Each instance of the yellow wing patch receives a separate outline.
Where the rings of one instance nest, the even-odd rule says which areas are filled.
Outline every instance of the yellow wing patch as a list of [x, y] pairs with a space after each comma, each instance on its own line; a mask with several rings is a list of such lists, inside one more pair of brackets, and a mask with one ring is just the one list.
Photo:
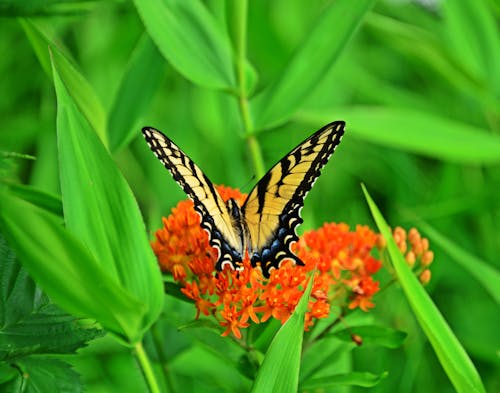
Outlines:
[[195, 208], [201, 217], [201, 226], [208, 232], [211, 245], [220, 251], [216, 267], [220, 270], [227, 264], [239, 270], [242, 266], [242, 259], [248, 250], [253, 266], [260, 266], [264, 275], [268, 277], [272, 268], [278, 268], [283, 260], [290, 259], [299, 264], [303, 264], [290, 249], [291, 244], [298, 240], [295, 229], [302, 221], [300, 214], [304, 199], [338, 144], [344, 132], [345, 122], [337, 121], [325, 126], [300, 144], [273, 166], [251, 191], [242, 207], [233, 199], [224, 202], [210, 181], [194, 162], [185, 154], [167, 137], [159, 131], [150, 127], [143, 128], [143, 133], [149, 146], [183, 189], [194, 202]]

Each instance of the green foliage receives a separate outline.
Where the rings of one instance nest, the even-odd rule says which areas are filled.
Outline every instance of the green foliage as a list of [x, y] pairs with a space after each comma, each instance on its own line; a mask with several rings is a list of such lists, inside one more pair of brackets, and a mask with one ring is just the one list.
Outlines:
[[[498, 354], [499, 298], [499, 250], [500, 170], [500, 60], [499, 7], [494, 1], [450, 0], [435, 2], [256, 0], [229, 1], [173, 0], [136, 1], [10, 0], [0, 3], [0, 51], [9, 54], [0, 60], [1, 86], [0, 185], [0, 390], [45, 392], [88, 391], [218, 392], [281, 391], [372, 392], [500, 391]], [[203, 169], [214, 182], [248, 189], [252, 182], [293, 146], [324, 124], [334, 120], [346, 120], [346, 134], [337, 152], [306, 200], [303, 229], [316, 228], [328, 221], [365, 224], [372, 220], [358, 184], [361, 180], [374, 198], [368, 202], [378, 226], [389, 242], [390, 268], [378, 278], [387, 285], [375, 300], [377, 307], [368, 313], [357, 312], [320, 322], [309, 332], [303, 333], [304, 300], [285, 326], [275, 322], [251, 326], [241, 342], [220, 335], [222, 327], [205, 318], [193, 323], [194, 307], [173, 283], [162, 281], [145, 233], [141, 212], [151, 233], [161, 225], [161, 218], [184, 195], [154, 159], [140, 136], [140, 126], [154, 125], [173, 138]], [[396, 251], [375, 202], [391, 226], [418, 227], [428, 238], [435, 255], [430, 285], [424, 289]], [[99, 340], [94, 320], [111, 335]], [[353, 334], [363, 341], [360, 347], [353, 342]]]
[[0, 278], [0, 354], [0, 389], [17, 391], [17, 387], [24, 385], [27, 391], [81, 391], [79, 376], [67, 362], [48, 357], [47, 355], [61, 355], [74, 353], [88, 342], [102, 334], [98, 329], [85, 326], [74, 317], [65, 313], [49, 301], [28, 275], [27, 271], [21, 266], [14, 253], [7, 244], [4, 238], [0, 233], [0, 259], [2, 263]]
[[308, 307], [309, 297], [311, 292], [313, 281], [310, 279], [306, 289], [299, 302], [294, 312], [277, 333], [269, 346], [252, 388], [252, 392], [286, 392], [297, 391], [299, 378], [300, 364], [300, 357], [302, 349], [302, 345], [304, 325], [304, 318]]
[[456, 337], [443, 317], [410, 269], [399, 249], [384, 218], [363, 185], [363, 190], [374, 219], [380, 231], [387, 243], [387, 249], [398, 280], [401, 285], [421, 327], [431, 343], [444, 368], [457, 391], [462, 393], [471, 392], [486, 392], [472, 362]]

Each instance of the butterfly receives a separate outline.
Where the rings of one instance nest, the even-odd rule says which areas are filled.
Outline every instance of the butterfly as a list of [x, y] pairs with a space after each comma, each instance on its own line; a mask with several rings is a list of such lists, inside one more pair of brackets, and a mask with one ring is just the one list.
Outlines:
[[288, 259], [299, 265], [305, 265], [291, 250], [291, 245], [298, 240], [296, 229], [303, 221], [300, 214], [306, 196], [320, 174], [321, 170], [339, 144], [344, 133], [345, 121], [335, 121], [323, 127], [301, 143], [286, 155], [263, 176], [250, 192], [242, 207], [232, 198], [224, 202], [212, 183], [201, 169], [171, 140], [157, 129], [150, 127], [143, 127], [142, 132], [151, 150], [169, 171], [174, 179], [194, 202], [194, 207], [201, 218], [201, 227], [208, 233], [210, 245], [218, 251], [216, 269], [220, 271], [227, 265], [236, 270], [242, 270], [244, 258], [248, 252], [252, 266], [260, 266], [264, 276], [269, 278], [272, 268], [278, 268], [283, 261]]

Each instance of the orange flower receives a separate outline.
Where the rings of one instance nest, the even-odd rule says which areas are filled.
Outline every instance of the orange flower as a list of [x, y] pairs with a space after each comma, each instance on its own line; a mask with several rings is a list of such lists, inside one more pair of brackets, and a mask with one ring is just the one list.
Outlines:
[[[328, 317], [332, 306], [351, 309], [357, 308], [366, 311], [375, 306], [372, 299], [379, 289], [378, 283], [372, 276], [381, 268], [381, 262], [370, 255], [373, 250], [381, 245], [380, 237], [366, 226], [358, 226], [352, 232], [346, 224], [325, 223], [320, 229], [307, 232], [293, 246], [293, 250], [306, 266], [295, 266], [291, 261], [285, 260], [279, 268], [272, 270], [269, 279], [264, 278], [259, 268], [252, 268], [247, 255], [243, 260], [244, 270], [236, 272], [228, 268], [221, 272], [215, 272], [216, 251], [209, 246], [207, 233], [201, 228], [199, 215], [195, 212], [191, 201], [184, 201], [179, 203], [170, 216], [163, 220], [164, 227], [156, 232], [152, 247], [164, 272], [169, 272], [180, 285], [183, 293], [194, 302], [197, 310], [196, 319], [201, 314], [215, 317], [224, 329], [223, 336], [233, 334], [238, 339], [242, 337], [241, 329], [248, 327], [250, 319], [253, 323], [262, 323], [272, 317], [284, 323], [295, 309], [311, 276], [314, 280], [305, 321], [305, 330], [314, 325], [315, 320]], [[246, 196], [235, 189], [219, 186], [218, 191], [223, 199], [233, 198], [243, 204]], [[427, 261], [432, 259], [427, 245], [412, 232], [411, 238], [426, 254]], [[398, 229], [400, 243], [407, 240], [406, 233]]]

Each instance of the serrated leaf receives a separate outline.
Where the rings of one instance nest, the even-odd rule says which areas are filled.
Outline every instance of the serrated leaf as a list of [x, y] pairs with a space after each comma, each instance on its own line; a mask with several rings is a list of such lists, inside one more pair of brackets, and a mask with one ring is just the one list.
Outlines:
[[135, 337], [145, 314], [144, 305], [119, 286], [100, 266], [94, 258], [78, 239], [62, 227], [59, 219], [47, 212], [13, 196], [0, 189], [0, 229], [19, 258], [35, 280], [58, 305], [76, 315], [96, 319], [108, 330], [125, 339]]
[[102, 335], [103, 332], [93, 328], [83, 328], [75, 317], [65, 313], [53, 304], [48, 304], [39, 308], [33, 309], [31, 313], [25, 315], [15, 323], [4, 326], [1, 330], [0, 341], [0, 359], [14, 359], [32, 354], [67, 354], [76, 352], [76, 350], [86, 345], [87, 342]]
[[387, 377], [388, 373], [386, 372], [379, 374], [375, 374], [367, 372], [350, 372], [352, 373], [341, 374], [337, 374], [325, 377], [309, 379], [299, 386], [301, 390], [315, 390], [328, 389], [340, 386], [349, 386], [372, 387], [380, 383], [380, 381]]
[[341, 330], [330, 334], [348, 342], [352, 342], [352, 334], [355, 334], [361, 337], [362, 345], [373, 344], [383, 346], [389, 348], [397, 348], [402, 345], [407, 335], [405, 332], [385, 327], [372, 325], [368, 325], [364, 326], [354, 326], [348, 329]]
[[68, 363], [55, 359], [43, 357], [30, 357], [18, 362], [18, 365], [24, 374], [18, 378], [24, 378], [24, 393], [44, 393], [48, 392], [61, 393], [78, 393], [83, 391], [79, 375], [76, 371], [74, 371]]
[[276, 334], [267, 351], [252, 388], [252, 392], [271, 392], [284, 393], [297, 391], [298, 386], [304, 327], [304, 319], [307, 309], [309, 301], [309, 296], [311, 292], [314, 274], [314, 271], [310, 277], [308, 285], [295, 309], [293, 313]]
[[208, 88], [227, 89], [234, 88], [235, 84], [231, 44], [229, 39], [214, 17], [199, 0], [186, 1], [182, 0], [156, 0], [146, 1], [135, 0], [135, 5], [149, 34], [165, 58], [185, 77], [195, 83]]
[[337, 0], [321, 13], [321, 17], [315, 22], [314, 27], [307, 36], [306, 40], [298, 49], [274, 83], [269, 86], [251, 100], [252, 115], [257, 129], [268, 128], [288, 120], [304, 101], [308, 94], [320, 83], [327, 71], [335, 62], [353, 35], [365, 16], [375, 4], [375, 0], [359, 0], [354, 2], [350, 0]]
[[[139, 340], [143, 333], [157, 318], [161, 310], [163, 300], [162, 283], [160, 271], [146, 235], [146, 231], [136, 202], [128, 185], [105, 148], [87, 123], [70, 96], [56, 66], [53, 67], [57, 101], [57, 133], [61, 187], [65, 220], [68, 230], [75, 234], [88, 247], [103, 270], [113, 279], [114, 283], [128, 293], [131, 297], [140, 301], [145, 312], [143, 321], [138, 325], [129, 325], [128, 328], [137, 329], [130, 337], [133, 341]], [[87, 291], [92, 292], [102, 284], [98, 279], [87, 282]], [[109, 311], [103, 308], [95, 318], [101, 321]]]
[[373, 217], [381, 234], [384, 236], [395, 273], [409, 303], [422, 329], [428, 338], [440, 362], [457, 392], [462, 393], [485, 393], [485, 389], [478, 373], [469, 357], [438, 309], [411, 270], [397, 246], [389, 228], [384, 218], [363, 185], [363, 191]]

